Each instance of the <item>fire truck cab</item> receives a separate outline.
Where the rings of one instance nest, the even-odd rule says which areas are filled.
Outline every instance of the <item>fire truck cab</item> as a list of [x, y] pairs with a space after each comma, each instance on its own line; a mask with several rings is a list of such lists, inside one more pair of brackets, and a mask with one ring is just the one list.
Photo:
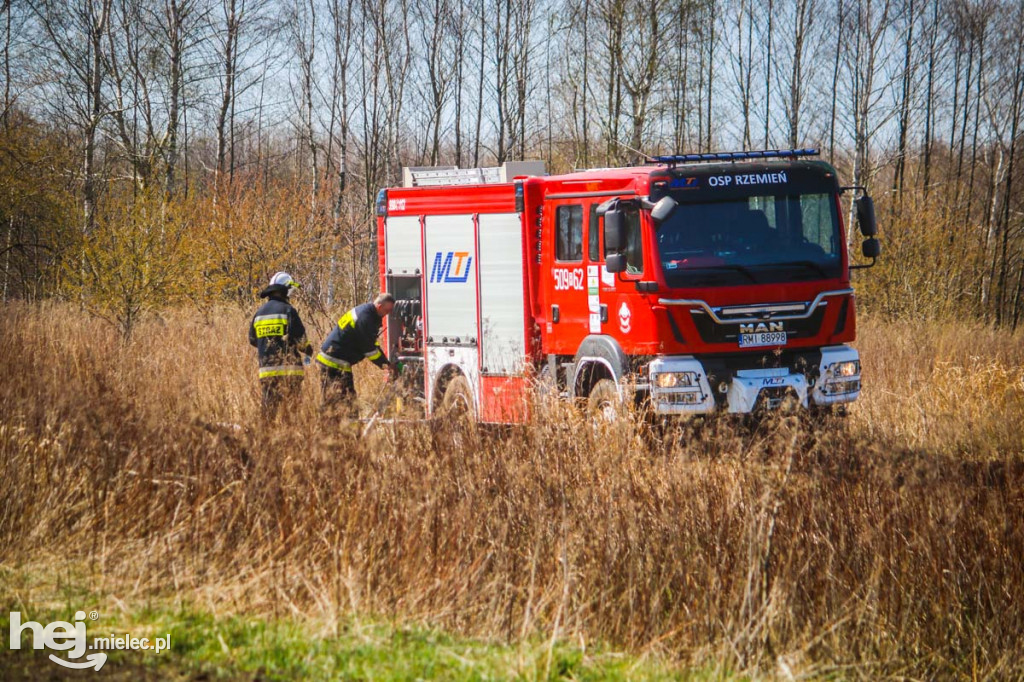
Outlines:
[[[842, 191], [836, 172], [828, 163], [808, 159], [815, 150], [772, 151], [656, 157], [650, 165], [544, 176], [542, 164], [528, 162], [491, 169], [405, 169], [405, 187], [380, 190], [377, 205], [381, 287], [399, 299], [384, 331], [390, 356], [399, 358], [421, 387], [428, 417], [444, 409], [462, 408], [484, 422], [519, 422], [529, 417], [529, 391], [536, 387], [586, 402], [593, 412], [609, 416], [625, 406], [646, 404], [655, 415], [748, 413], [787, 404], [815, 410], [856, 401], [861, 391], [859, 353], [848, 345], [855, 337], [855, 300], [850, 278], [851, 265], [843, 219]], [[861, 253], [873, 263], [879, 252], [872, 201], [864, 195], [855, 203], [864, 241]]]

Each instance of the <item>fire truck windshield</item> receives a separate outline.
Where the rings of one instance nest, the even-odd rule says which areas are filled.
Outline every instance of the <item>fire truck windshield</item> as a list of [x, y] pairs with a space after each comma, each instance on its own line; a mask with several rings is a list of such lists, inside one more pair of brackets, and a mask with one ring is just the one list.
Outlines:
[[834, 195], [823, 193], [781, 194], [750, 196], [712, 202], [687, 202], [682, 200], [668, 219], [658, 227], [656, 236], [661, 264], [669, 287], [723, 286], [838, 278], [841, 273], [841, 238]]

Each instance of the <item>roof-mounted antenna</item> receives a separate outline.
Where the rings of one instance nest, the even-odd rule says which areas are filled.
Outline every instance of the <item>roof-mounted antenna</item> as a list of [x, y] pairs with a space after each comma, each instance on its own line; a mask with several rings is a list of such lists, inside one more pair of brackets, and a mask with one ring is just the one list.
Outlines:
[[638, 155], [639, 158], [637, 163], [642, 163], [647, 164], [653, 162], [653, 157], [638, 149], [636, 149], [625, 143], [620, 140], [616, 140], [617, 144]]

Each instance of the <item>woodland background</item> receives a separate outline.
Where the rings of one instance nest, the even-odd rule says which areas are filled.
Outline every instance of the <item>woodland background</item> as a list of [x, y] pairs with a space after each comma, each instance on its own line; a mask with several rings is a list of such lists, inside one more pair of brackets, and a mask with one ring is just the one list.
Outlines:
[[[0, 351], [0, 614], [21, 610], [39, 622], [66, 620], [76, 608], [101, 611], [111, 632], [175, 632], [170, 659], [127, 654], [103, 670], [121, 679], [484, 678], [480, 662], [502, 657], [492, 679], [726, 678], [1024, 679], [1024, 373], [1024, 257], [1022, 98], [1024, 94], [1024, 3], [953, 0], [201, 0], [0, 0], [0, 284], [5, 310]], [[432, 421], [338, 425], [318, 410], [318, 383], [307, 379], [285, 422], [266, 429], [246, 329], [260, 287], [280, 268], [303, 282], [302, 315], [318, 340], [343, 308], [371, 294], [377, 283], [372, 203], [378, 188], [399, 183], [402, 165], [485, 165], [542, 158], [551, 172], [636, 162], [638, 154], [818, 145], [847, 183], [867, 186], [876, 198], [884, 252], [875, 269], [854, 272], [865, 392], [846, 419], [809, 426], [784, 414], [749, 429], [714, 420], [645, 435], [631, 420], [597, 427], [569, 402], [540, 403], [529, 426], [493, 431]], [[37, 679], [57, 674], [45, 655], [0, 650], [0, 679]], [[366, 416], [393, 395], [375, 368], [358, 366], [355, 375]], [[346, 646], [384, 661], [389, 674], [368, 673]], [[409, 623], [476, 641], [404, 635]], [[392, 635], [367, 639], [366, 623], [386, 623]], [[409, 642], [431, 653], [410, 665]], [[298, 637], [273, 636], [276, 626], [300, 628]], [[666, 675], [636, 666], [666, 660]], [[515, 647], [488, 655], [479, 642]]]
[[877, 314], [928, 318], [971, 318], [1015, 329], [1024, 310], [1021, 125], [1024, 84], [1024, 4], [987, 0], [362, 0], [0, 0], [0, 283], [3, 299], [74, 299], [129, 333], [149, 310], [182, 303], [206, 311], [223, 302], [252, 305], [254, 291], [276, 270], [289, 269], [316, 305], [331, 308], [369, 295], [376, 282], [372, 201], [378, 188], [399, 183], [402, 165], [491, 165], [515, 159], [544, 159], [550, 172], [635, 162], [644, 153], [815, 146], [839, 169], [844, 183], [868, 186], [878, 203], [884, 250], [880, 267], [856, 277], [863, 307]]

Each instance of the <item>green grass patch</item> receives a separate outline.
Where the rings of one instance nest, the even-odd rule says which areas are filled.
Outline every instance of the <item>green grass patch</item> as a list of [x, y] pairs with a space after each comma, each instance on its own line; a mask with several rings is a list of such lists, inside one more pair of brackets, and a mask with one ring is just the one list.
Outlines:
[[[57, 679], [83, 676], [130, 680], [171, 679], [318, 680], [702, 680], [732, 678], [721, 670], [687, 670], [653, 656], [639, 656], [609, 649], [535, 638], [506, 644], [466, 638], [419, 625], [350, 618], [332, 625], [293, 618], [215, 614], [196, 605], [168, 599], [137, 604], [106, 598], [84, 587], [90, 581], [63, 576], [49, 585], [29, 582], [27, 575], [0, 568], [0, 623], [4, 644], [0, 657], [0, 680]], [[137, 637], [170, 636], [171, 651], [108, 651], [109, 658], [100, 671], [67, 671], [48, 660], [49, 651], [32, 649], [27, 632], [20, 650], [9, 649], [10, 611], [21, 611], [23, 621], [32, 620], [45, 625], [56, 620], [71, 621], [77, 610], [98, 612], [97, 621], [86, 620], [88, 638], [128, 634]]]

